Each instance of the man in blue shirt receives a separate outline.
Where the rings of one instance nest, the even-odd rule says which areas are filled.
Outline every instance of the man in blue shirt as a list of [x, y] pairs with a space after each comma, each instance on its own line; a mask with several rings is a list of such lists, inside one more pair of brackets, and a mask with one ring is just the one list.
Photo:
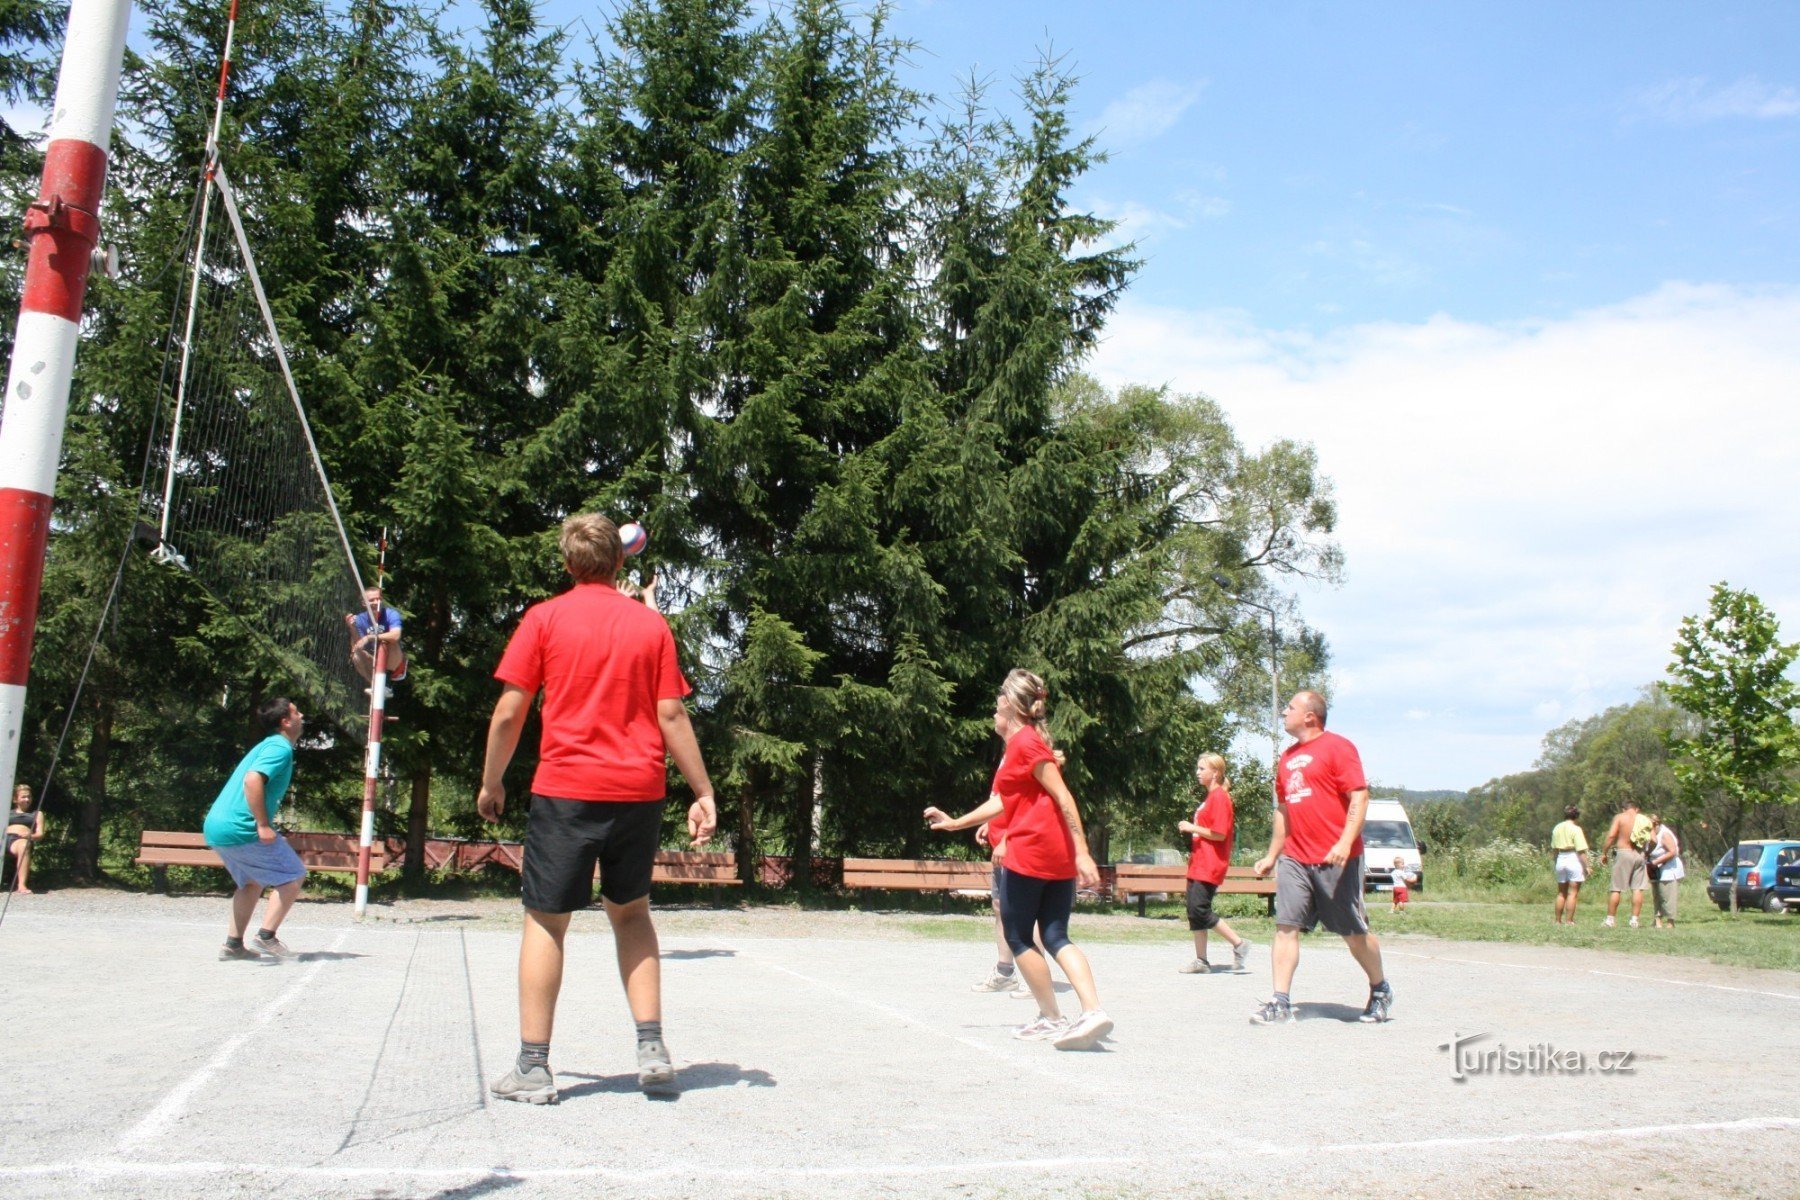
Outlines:
[[[205, 843], [220, 856], [236, 884], [228, 933], [219, 957], [223, 960], [289, 959], [295, 955], [277, 936], [279, 927], [297, 899], [307, 868], [272, 824], [293, 779], [294, 748], [304, 728], [304, 715], [284, 696], [265, 702], [257, 711], [258, 724], [268, 735], [245, 754], [216, 798], [204, 822]], [[263, 890], [273, 888], [274, 894], [266, 906], [259, 935], [246, 941], [244, 935]]]
[[381, 589], [373, 587], [364, 590], [364, 610], [346, 615], [345, 620], [351, 632], [351, 659], [364, 680], [372, 682], [375, 665], [375, 649], [378, 641], [387, 645], [386, 668], [390, 682], [398, 682], [406, 678], [407, 662], [401, 643], [403, 619], [398, 611], [383, 604]]

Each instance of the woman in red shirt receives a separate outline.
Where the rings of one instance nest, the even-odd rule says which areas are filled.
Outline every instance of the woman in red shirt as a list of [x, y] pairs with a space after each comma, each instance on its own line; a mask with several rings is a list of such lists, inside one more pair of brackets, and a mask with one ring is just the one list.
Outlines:
[[[1005, 820], [1005, 872], [998, 882], [1004, 931], [1016, 963], [1039, 1006], [1040, 1017], [1014, 1033], [1024, 1040], [1052, 1040], [1058, 1049], [1091, 1050], [1114, 1026], [1101, 1008], [1090, 967], [1082, 951], [1068, 939], [1068, 925], [1078, 882], [1091, 888], [1098, 884], [1099, 872], [1089, 852], [1076, 803], [1063, 780], [1054, 755], [1040, 728], [1046, 713], [1047, 691], [1041, 678], [1026, 670], [1015, 670], [1008, 675], [995, 702], [994, 729], [1007, 745], [987, 802], [957, 819], [932, 806], [923, 814], [934, 831], [969, 829], [1003, 813]], [[1033, 944], [1034, 929], [1075, 988], [1082, 1010], [1072, 1022], [1060, 1016], [1046, 959]]]

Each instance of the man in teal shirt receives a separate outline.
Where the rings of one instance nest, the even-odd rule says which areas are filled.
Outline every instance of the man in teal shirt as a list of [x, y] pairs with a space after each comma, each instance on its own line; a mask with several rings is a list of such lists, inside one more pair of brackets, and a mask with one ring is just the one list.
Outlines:
[[[267, 701], [257, 712], [257, 720], [268, 735], [243, 757], [213, 803], [203, 824], [206, 843], [219, 855], [236, 883], [228, 934], [219, 956], [223, 960], [289, 959], [295, 955], [277, 936], [279, 928], [297, 898], [307, 869], [288, 843], [272, 824], [292, 781], [295, 746], [305, 726], [303, 714], [284, 696]], [[273, 889], [258, 936], [246, 942], [244, 934], [264, 889]]]

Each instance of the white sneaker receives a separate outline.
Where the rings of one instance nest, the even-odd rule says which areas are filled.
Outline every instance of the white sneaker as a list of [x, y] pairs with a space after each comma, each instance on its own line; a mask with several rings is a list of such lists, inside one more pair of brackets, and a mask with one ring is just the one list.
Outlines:
[[1238, 972], [1243, 972], [1246, 968], [1246, 964], [1252, 948], [1252, 944], [1246, 938], [1233, 948], [1233, 969]]
[[1008, 994], [1013, 998], [1020, 999], [1033, 999], [1033, 994], [1029, 986], [1024, 979], [1022, 972], [1016, 972], [1015, 977], [1018, 985]]
[[1030, 1041], [1043, 1041], [1058, 1037], [1068, 1028], [1068, 1022], [1062, 1018], [1040, 1016], [1035, 1020], [1016, 1029], [1013, 1034], [1015, 1039]]
[[1056, 1049], [1071, 1051], [1092, 1049], [1114, 1028], [1114, 1023], [1101, 1009], [1083, 1013], [1058, 1036], [1053, 1040]]
[[1639, 921], [1638, 917], [1634, 916], [1629, 919], [1629, 928], [1639, 928]]
[[1209, 964], [1203, 960], [1195, 959], [1178, 968], [1178, 973], [1187, 974], [1206, 974], [1212, 972]]
[[1603, 921], [1603, 927], [1607, 928], [1611, 928], [1615, 926], [1615, 921], [1614, 917], [1609, 915]]
[[982, 981], [972, 985], [970, 990], [977, 993], [995, 993], [1012, 990], [1019, 981], [1018, 973], [1003, 974], [996, 970], [991, 972], [987, 978]]

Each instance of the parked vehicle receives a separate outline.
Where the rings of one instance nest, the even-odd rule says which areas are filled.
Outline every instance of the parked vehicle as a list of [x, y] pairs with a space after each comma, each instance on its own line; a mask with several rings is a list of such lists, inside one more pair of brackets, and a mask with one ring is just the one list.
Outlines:
[[1800, 913], [1800, 859], [1777, 867], [1776, 885], [1771, 889], [1771, 894], [1779, 899], [1788, 913]]
[[1422, 857], [1427, 848], [1417, 841], [1403, 805], [1397, 800], [1371, 799], [1369, 804], [1362, 833], [1364, 845], [1364, 891], [1392, 890], [1393, 859], [1400, 857], [1406, 870], [1414, 876], [1408, 887], [1423, 892], [1425, 881]]
[[[1739, 908], [1781, 913], [1787, 910], [1790, 895], [1795, 906], [1800, 906], [1800, 881], [1795, 870], [1800, 867], [1800, 841], [1780, 839], [1745, 841], [1726, 853], [1715, 865], [1708, 879], [1707, 896], [1722, 910], [1729, 910], [1734, 861], [1736, 867]], [[1783, 873], [1795, 883], [1783, 884]]]

